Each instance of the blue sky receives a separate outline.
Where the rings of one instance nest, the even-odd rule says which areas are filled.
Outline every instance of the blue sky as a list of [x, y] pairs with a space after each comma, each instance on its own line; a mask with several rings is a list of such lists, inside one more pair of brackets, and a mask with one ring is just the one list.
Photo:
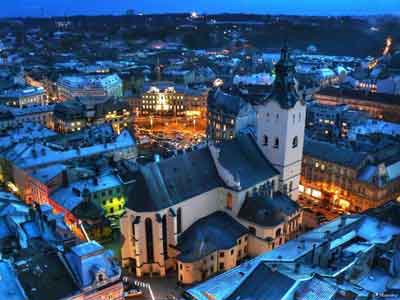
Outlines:
[[181, 12], [195, 11], [200, 12], [214, 13], [229, 12], [241, 12], [267, 14], [265, 13], [277, 14], [281, 13], [286, 14], [327, 15], [377, 14], [390, 13], [400, 14], [400, 0], [0, 0], [3, 2], [0, 11], [0, 17], [29, 16], [40, 16], [43, 12], [47, 16], [51, 15], [96, 14], [118, 14], [123, 13], [128, 9], [132, 9], [146, 13]]

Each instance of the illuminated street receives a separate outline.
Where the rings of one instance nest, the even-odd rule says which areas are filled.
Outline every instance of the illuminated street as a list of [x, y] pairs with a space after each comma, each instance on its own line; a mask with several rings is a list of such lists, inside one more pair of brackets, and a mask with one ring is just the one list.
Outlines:
[[176, 149], [186, 149], [204, 141], [206, 128], [206, 120], [197, 118], [195, 119], [178, 118], [158, 117], [152, 117], [135, 117], [134, 122], [135, 133], [140, 143], [163, 142]]

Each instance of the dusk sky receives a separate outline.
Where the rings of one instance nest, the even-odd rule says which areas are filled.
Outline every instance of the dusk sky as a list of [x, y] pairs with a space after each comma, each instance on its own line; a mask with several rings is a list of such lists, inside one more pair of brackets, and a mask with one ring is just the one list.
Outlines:
[[400, 14], [400, 0], [289, 0], [188, 0], [90, 0], [2, 0], [2, 5], [0, 11], [0, 17], [29, 16], [39, 16], [64, 15], [85, 14], [89, 15], [102, 14], [119, 14], [123, 13], [128, 9], [133, 9], [138, 12], [149, 13], [180, 12], [194, 11], [211, 13], [234, 12], [239, 12], [267, 14], [288, 14], [327, 15], [380, 14], [387, 13]]

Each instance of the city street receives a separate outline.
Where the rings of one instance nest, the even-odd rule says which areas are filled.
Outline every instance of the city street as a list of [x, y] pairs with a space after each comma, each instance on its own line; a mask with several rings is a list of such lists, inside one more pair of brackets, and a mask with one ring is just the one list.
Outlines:
[[176, 282], [177, 277], [176, 273], [170, 273], [165, 277], [146, 277], [139, 279], [133, 277], [129, 277], [129, 280], [137, 281], [135, 282], [138, 283], [138, 286], [143, 293], [143, 295], [135, 297], [134, 299], [141, 300], [152, 300], [150, 290], [146, 287], [150, 287], [156, 300], [168, 300], [181, 299], [181, 296], [185, 289], [185, 288], [178, 286]]

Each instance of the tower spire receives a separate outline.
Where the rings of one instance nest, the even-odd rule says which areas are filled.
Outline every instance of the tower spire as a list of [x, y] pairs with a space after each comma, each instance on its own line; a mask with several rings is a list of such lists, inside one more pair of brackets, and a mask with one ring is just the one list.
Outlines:
[[270, 96], [267, 97], [267, 100], [272, 99], [278, 101], [282, 108], [288, 108], [293, 107], [296, 102], [299, 98], [296, 89], [296, 82], [294, 77], [295, 73], [295, 63], [291, 60], [289, 50], [286, 39], [283, 46], [281, 49], [280, 59], [275, 66], [275, 73], [276, 77], [274, 83], [273, 90]]

